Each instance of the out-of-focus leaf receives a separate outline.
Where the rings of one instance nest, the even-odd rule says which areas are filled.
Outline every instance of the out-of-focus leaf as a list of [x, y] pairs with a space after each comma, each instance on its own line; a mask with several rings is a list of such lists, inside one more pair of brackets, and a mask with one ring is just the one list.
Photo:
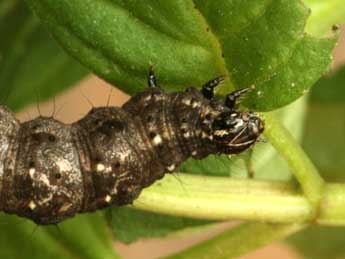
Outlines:
[[75, 258], [75, 255], [71, 253], [58, 243], [52, 236], [45, 232], [43, 228], [37, 227], [35, 224], [23, 219], [20, 219], [14, 216], [5, 215], [1, 215], [0, 220], [1, 229], [0, 240], [0, 257], [3, 258], [26, 259], [36, 258], [37, 259], [56, 258], [63, 259], [71, 259]]
[[33, 16], [25, 5], [19, 1], [13, 0], [4, 0], [0, 5], [0, 38], [0, 89], [1, 93], [0, 100], [16, 110], [30, 103], [49, 98], [59, 92], [71, 86], [77, 81], [87, 74], [86, 69], [82, 67], [75, 61], [63, 52], [62, 50], [39, 23], [38, 19]]
[[339, 105], [345, 105], [345, 66], [342, 66], [334, 72], [329, 75], [322, 77], [315, 85], [312, 90], [310, 98], [310, 106], [317, 105], [334, 105], [332, 104]]
[[76, 217], [56, 226], [38, 226], [28, 220], [8, 215], [1, 215], [0, 220], [1, 228], [0, 241], [0, 254], [1, 258], [10, 258], [21, 259], [40, 258], [44, 259], [49, 258], [73, 259], [77, 258], [108, 259], [114, 259], [119, 258], [113, 249], [110, 233], [107, 230], [107, 226], [103, 215], [96, 214], [92, 215], [81, 215]]
[[[325, 76], [316, 84], [311, 93], [307, 115], [303, 145], [306, 151], [317, 167], [324, 178], [329, 181], [334, 180], [341, 181], [345, 181], [345, 163], [344, 159], [345, 155], [345, 75], [345, 67], [342, 67], [335, 73], [329, 76]], [[345, 257], [345, 249], [344, 244], [345, 232], [345, 228], [341, 227], [334, 228], [330, 227], [312, 227], [295, 235], [288, 239], [289, 243], [307, 258], [320, 259], [339, 259]]]
[[273, 240], [277, 240], [287, 236], [300, 230], [304, 226], [297, 224], [272, 224], [252, 222], [253, 223], [244, 223], [238, 226], [236, 226], [212, 238], [176, 254], [162, 258], [163, 259], [219, 259], [229, 259], [242, 258], [242, 256], [259, 248], [264, 246]]
[[313, 226], [288, 238], [288, 243], [303, 255], [305, 259], [340, 259], [345, 258], [344, 240], [345, 236], [345, 227], [327, 227]]
[[303, 145], [306, 151], [318, 168], [323, 177], [329, 180], [345, 181], [345, 175], [344, 171], [345, 165], [345, 105], [345, 67], [342, 67], [333, 75], [325, 77], [318, 82], [312, 92], [307, 116]]
[[198, 220], [186, 218], [169, 216], [147, 212], [131, 208], [126, 207], [124, 208], [114, 208], [109, 211], [109, 217], [110, 223], [113, 229], [117, 229], [115, 235], [118, 240], [125, 243], [129, 243], [137, 240], [140, 238], [149, 238], [165, 236], [173, 232], [187, 228], [190, 228], [212, 223], [211, 221], [203, 220]]
[[81, 0], [27, 0], [38, 15], [68, 52], [94, 71], [100, 76], [113, 83], [128, 93], [134, 93], [146, 86], [146, 75], [149, 64], [155, 64], [160, 83], [169, 89], [191, 85], [199, 85], [217, 75], [226, 74], [230, 80], [219, 89], [222, 94], [233, 88], [243, 88], [254, 84], [256, 88], [246, 102], [247, 106], [260, 110], [272, 110], [292, 102], [304, 94], [307, 90], [327, 69], [331, 60], [331, 51], [335, 43], [335, 38], [325, 39], [316, 39], [304, 34], [304, 27], [308, 14], [307, 8], [298, 0], [259, 1], [172, 1], [103, 1]]

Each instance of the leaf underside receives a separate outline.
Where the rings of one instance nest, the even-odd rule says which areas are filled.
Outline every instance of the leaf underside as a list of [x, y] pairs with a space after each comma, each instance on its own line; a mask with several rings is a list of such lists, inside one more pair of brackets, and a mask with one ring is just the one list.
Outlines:
[[2, 35], [0, 42], [0, 100], [1, 104], [5, 104], [16, 110], [39, 100], [44, 100], [69, 87], [88, 73], [88, 71], [74, 60], [64, 53], [54, 40], [50, 37], [37, 18], [32, 15], [26, 6], [18, 1], [10, 0], [5, 0], [0, 7], [0, 35]]

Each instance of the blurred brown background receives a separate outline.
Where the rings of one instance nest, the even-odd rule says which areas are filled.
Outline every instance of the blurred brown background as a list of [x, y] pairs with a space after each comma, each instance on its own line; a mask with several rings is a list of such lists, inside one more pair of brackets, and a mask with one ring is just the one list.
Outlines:
[[[54, 100], [34, 105], [19, 113], [18, 116], [22, 121], [34, 118], [39, 114], [37, 105], [43, 115], [52, 115], [55, 108], [56, 114], [56, 118], [64, 122], [69, 123], [74, 121], [84, 116], [90, 110], [91, 106], [103, 106], [107, 104], [109, 98], [111, 105], [120, 106], [130, 97], [115, 88], [111, 90], [111, 86], [103, 81], [94, 76], [90, 76], [73, 88], [56, 97]], [[178, 251], [200, 241], [208, 238], [231, 226], [223, 223], [216, 227], [214, 230], [207, 233], [194, 234], [186, 237], [171, 237], [141, 241], [128, 245], [116, 243], [114, 245], [125, 259], [146, 259], [157, 258], [164, 255]], [[279, 257], [279, 259], [300, 259], [298, 255], [283, 243], [277, 241], [270, 245], [259, 249], [255, 252], [240, 258], [245, 259], [259, 259], [257, 258], [271, 259]], [[340, 39], [334, 53], [334, 60], [333, 69], [345, 63], [345, 27], [343, 27]]]

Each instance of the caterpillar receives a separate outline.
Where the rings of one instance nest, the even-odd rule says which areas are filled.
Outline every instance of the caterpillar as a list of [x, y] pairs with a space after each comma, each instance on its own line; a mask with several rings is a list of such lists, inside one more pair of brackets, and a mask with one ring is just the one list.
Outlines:
[[183, 92], [166, 93], [157, 84], [155, 75], [151, 66], [148, 79], [148, 87], [133, 97], [120, 108], [111, 106], [94, 108], [83, 118], [71, 124], [65, 124], [50, 117], [41, 116], [21, 124], [7, 107], [0, 105], [0, 210], [12, 214], [27, 218], [41, 225], [56, 224], [78, 213], [90, 212], [107, 207], [131, 204], [138, 196], [143, 188], [148, 186], [168, 173], [175, 171], [183, 161], [190, 157], [201, 159], [211, 154], [237, 154], [253, 146], [264, 129], [264, 123], [258, 114], [250, 112], [239, 112], [236, 108], [236, 100], [248, 91], [248, 88], [237, 90], [227, 95], [224, 104], [214, 99], [214, 89], [224, 78], [220, 76], [204, 84], [201, 91], [192, 87]]

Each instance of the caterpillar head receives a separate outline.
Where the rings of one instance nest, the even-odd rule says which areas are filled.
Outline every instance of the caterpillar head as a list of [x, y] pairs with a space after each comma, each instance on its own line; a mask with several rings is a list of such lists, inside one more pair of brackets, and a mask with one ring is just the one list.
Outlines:
[[216, 145], [218, 150], [222, 153], [229, 154], [236, 154], [241, 152], [251, 147], [258, 141], [260, 136], [264, 129], [264, 124], [263, 120], [259, 116], [259, 115], [252, 112], [245, 112], [227, 111], [221, 113], [214, 121], [212, 125], [213, 134], [213, 140]]

